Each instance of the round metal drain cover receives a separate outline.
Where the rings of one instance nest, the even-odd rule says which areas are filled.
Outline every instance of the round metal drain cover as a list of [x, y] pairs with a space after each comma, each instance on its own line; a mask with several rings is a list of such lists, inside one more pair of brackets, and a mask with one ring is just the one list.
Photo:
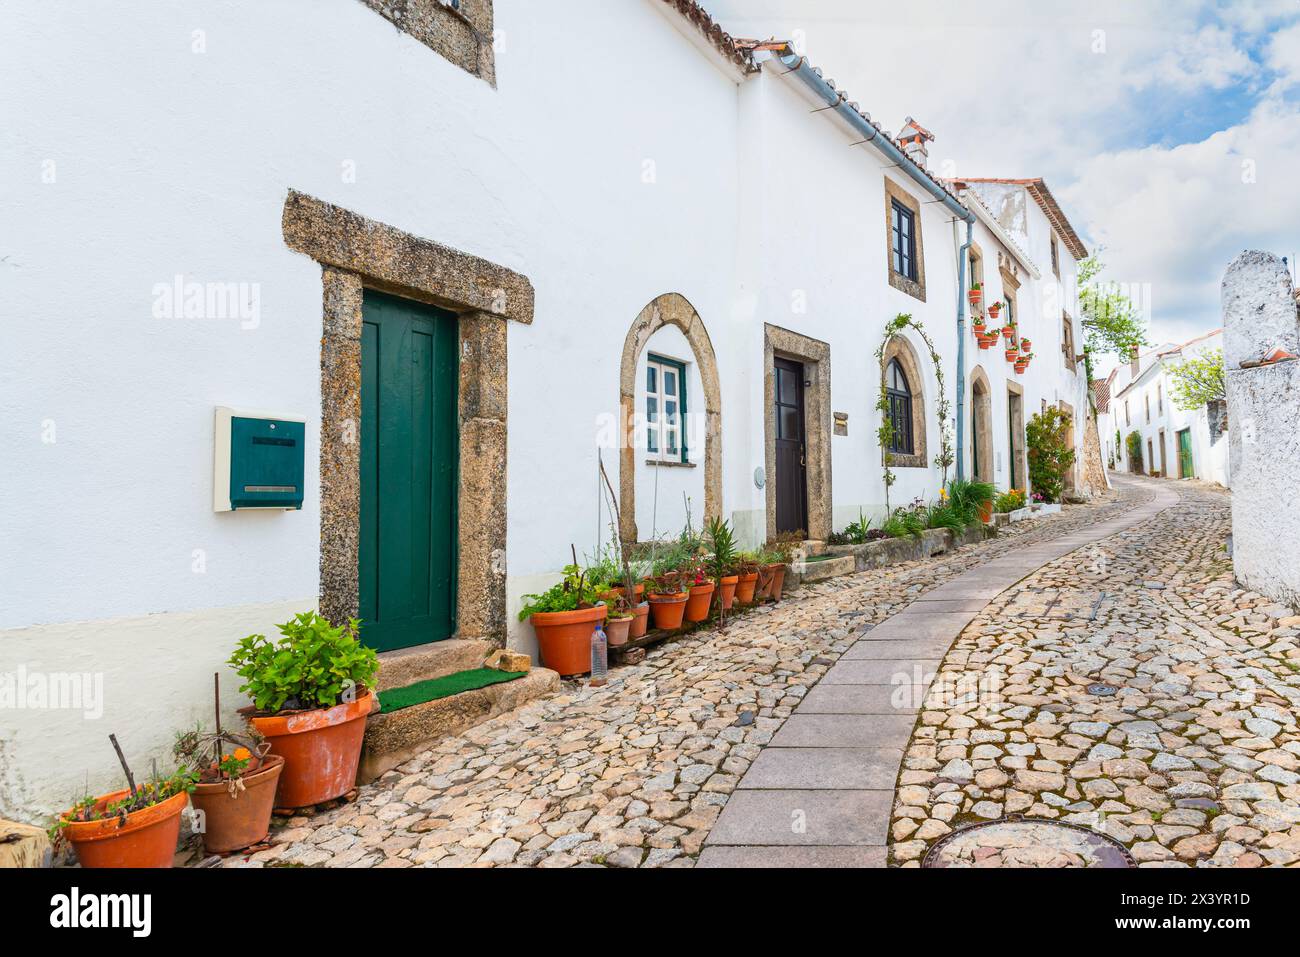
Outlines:
[[960, 828], [945, 836], [929, 849], [922, 862], [925, 868], [1002, 867], [1025, 868], [1134, 868], [1137, 864], [1126, 848], [1116, 840], [1091, 829], [1066, 822], [1032, 818], [1006, 818]]
[[1103, 683], [1094, 683], [1087, 686], [1086, 690], [1089, 695], [1100, 696], [1114, 696], [1120, 691], [1119, 687], [1114, 685]]

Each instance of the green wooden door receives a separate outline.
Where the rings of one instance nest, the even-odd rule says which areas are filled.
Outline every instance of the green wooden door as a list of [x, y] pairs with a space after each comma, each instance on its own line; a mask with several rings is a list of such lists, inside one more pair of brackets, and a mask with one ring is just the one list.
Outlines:
[[361, 502], [359, 556], [359, 604], [363, 641], [381, 651], [410, 647], [449, 638], [455, 630], [454, 614], [458, 455], [458, 329], [455, 315], [426, 305], [367, 291], [364, 300], [361, 355]]
[[1179, 449], [1179, 456], [1180, 478], [1194, 478], [1194, 468], [1190, 430], [1182, 430], [1177, 433]]

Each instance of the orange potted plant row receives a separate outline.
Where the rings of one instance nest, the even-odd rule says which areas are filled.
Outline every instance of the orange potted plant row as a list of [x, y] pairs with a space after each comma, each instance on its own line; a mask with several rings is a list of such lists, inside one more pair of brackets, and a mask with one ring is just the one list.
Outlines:
[[375, 651], [361, 644], [358, 620], [336, 627], [315, 612], [306, 612], [279, 626], [281, 638], [274, 642], [259, 634], [242, 639], [228, 662], [246, 682], [239, 690], [252, 696], [254, 705], [243, 710], [254, 730], [270, 744], [269, 754], [285, 759], [278, 783], [276, 805], [288, 808], [307, 807], [343, 796], [354, 787], [367, 718], [378, 705], [373, 689], [379, 665]]
[[565, 567], [563, 580], [544, 593], [524, 596], [524, 604], [518, 620], [528, 620], [534, 628], [543, 665], [563, 676], [587, 674], [591, 667], [591, 639], [596, 628], [606, 619], [609, 610], [607, 604], [599, 603], [601, 594], [575, 562]]
[[182, 815], [197, 778], [188, 768], [182, 767], [168, 778], [151, 780], [138, 787], [114, 734], [110, 738], [126, 776], [128, 788], [103, 795], [85, 798], [59, 817], [50, 831], [56, 845], [67, 844], [72, 847], [81, 866], [87, 868], [171, 868], [175, 856]]

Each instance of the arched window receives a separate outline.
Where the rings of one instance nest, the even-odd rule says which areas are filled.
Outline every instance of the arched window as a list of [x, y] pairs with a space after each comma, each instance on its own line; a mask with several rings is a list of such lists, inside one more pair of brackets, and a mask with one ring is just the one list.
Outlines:
[[892, 433], [889, 450], [893, 453], [911, 455], [914, 451], [912, 392], [903, 368], [897, 359], [892, 359], [887, 367], [886, 386], [889, 419], [892, 426]]

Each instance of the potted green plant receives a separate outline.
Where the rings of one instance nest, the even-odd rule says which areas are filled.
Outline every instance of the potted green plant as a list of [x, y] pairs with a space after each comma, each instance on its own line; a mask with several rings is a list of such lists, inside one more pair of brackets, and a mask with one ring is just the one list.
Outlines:
[[977, 310], [982, 300], [982, 283], [976, 282], [972, 286], [968, 292], [968, 300], [972, 311]]
[[607, 604], [597, 604], [600, 594], [590, 583], [575, 561], [564, 569], [564, 578], [545, 593], [524, 595], [519, 621], [528, 620], [534, 628], [543, 665], [564, 676], [584, 674], [590, 671], [590, 642], [595, 629], [608, 615]]
[[284, 758], [269, 753], [271, 747], [255, 731], [243, 735], [222, 729], [221, 722], [219, 676], [214, 676], [215, 731], [207, 732], [200, 728], [178, 735], [172, 752], [185, 766], [197, 769], [199, 776], [190, 800], [201, 819], [194, 829], [201, 833], [205, 849], [211, 854], [224, 854], [262, 843], [268, 834], [279, 779], [284, 766]]
[[754, 601], [760, 572], [758, 553], [751, 551], [740, 553], [738, 560], [738, 581], [736, 595], [736, 600], [743, 605], [748, 605]]
[[1010, 321], [1002, 326], [1001, 330], [1003, 338], [1005, 339], [1009, 346], [1014, 346], [1014, 341], [1017, 330], [1017, 322]]
[[307, 807], [343, 796], [354, 788], [367, 717], [378, 707], [373, 689], [380, 663], [374, 650], [360, 643], [358, 619], [336, 627], [316, 612], [306, 612], [279, 626], [280, 639], [273, 641], [262, 635], [251, 635], [240, 642], [228, 662], [245, 681], [239, 690], [253, 697], [253, 706], [242, 710], [252, 726], [270, 745], [269, 753], [285, 759], [277, 790], [277, 806], [292, 808]]
[[737, 559], [737, 551], [733, 533], [728, 522], [715, 516], [706, 526], [706, 540], [710, 553], [708, 561], [708, 568], [716, 584], [720, 607], [724, 612], [729, 610], [734, 602], [739, 581], [739, 572], [736, 567]]
[[1027, 353], [1031, 353], [1031, 340], [1028, 338], [1021, 338], [1020, 343], [1022, 352]]
[[607, 616], [604, 627], [609, 647], [618, 647], [627, 644], [634, 621], [634, 616], [626, 597], [618, 595], [606, 600]]
[[195, 772], [183, 766], [169, 777], [152, 779], [138, 786], [114, 734], [109, 736], [127, 780], [129, 788], [97, 796], [88, 796], [59, 816], [51, 829], [51, 836], [56, 846], [66, 844], [72, 847], [81, 866], [87, 868], [171, 868], [175, 856], [182, 815], [197, 779]]
[[1005, 349], [1005, 357], [1008, 362], [1016, 362], [1020, 356], [1019, 348], [1012, 344], [1008, 344]]
[[688, 564], [684, 570], [683, 579], [688, 595], [684, 615], [686, 622], [697, 623], [707, 619], [717, 585], [709, 576], [706, 566], [697, 559]]

